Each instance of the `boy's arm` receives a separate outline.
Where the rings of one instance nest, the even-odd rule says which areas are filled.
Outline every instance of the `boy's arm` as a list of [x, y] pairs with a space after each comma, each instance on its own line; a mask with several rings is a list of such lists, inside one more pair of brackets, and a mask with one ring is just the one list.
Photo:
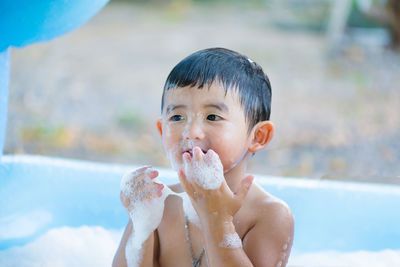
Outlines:
[[[205, 240], [205, 244], [207, 253], [207, 256], [210, 266], [220, 266], [218, 267], [228, 266], [232, 267], [237, 266], [253, 266], [252, 262], [246, 254], [242, 246], [234, 245], [234, 247], [224, 246], [221, 245], [223, 242], [224, 237], [230, 236], [233, 237], [236, 233], [234, 225], [231, 218], [220, 218], [216, 217], [208, 221], [206, 225], [203, 220], [202, 226], [204, 227], [203, 232]], [[232, 243], [235, 243], [235, 240], [231, 240]], [[238, 241], [240, 242], [240, 238]]]
[[[188, 153], [183, 154], [183, 158], [185, 170], [181, 168], [178, 173], [181, 184], [189, 196], [194, 207], [199, 216], [203, 230], [208, 261], [210, 265], [220, 267], [227, 266], [231, 267], [238, 266], [285, 266], [287, 259], [286, 252], [291, 245], [291, 238], [293, 234], [293, 220], [289, 209], [280, 202], [268, 203], [263, 201], [257, 208], [258, 212], [255, 216], [254, 225], [245, 235], [244, 239], [245, 243], [242, 248], [242, 242], [236, 231], [233, 221], [233, 217], [241, 207], [252, 183], [254, 177], [250, 175], [242, 180], [236, 193], [232, 192], [223, 177], [222, 165], [214, 152], [209, 150], [205, 156], [196, 146], [193, 150], [193, 157]], [[210, 176], [213, 180], [221, 180], [221, 186], [213, 184], [206, 189], [196, 181], [205, 182]]]
[[254, 266], [286, 266], [292, 245], [294, 232], [294, 219], [290, 209], [285, 203], [279, 202], [273, 202], [265, 205], [259, 209], [258, 220], [256, 224], [250, 229], [243, 239], [243, 248], [247, 255], [251, 260]]
[[252, 182], [254, 177], [250, 176], [246, 177], [241, 183], [240, 190], [233, 196], [225, 181], [222, 184], [218, 190], [207, 190], [196, 184], [188, 181], [183, 169], [179, 169], [179, 176], [182, 186], [190, 197], [193, 205], [200, 218], [204, 236], [207, 258], [210, 266], [226, 267], [245, 266], [253, 266], [251, 261], [244, 251], [242, 245], [240, 238], [237, 234], [233, 222], [233, 216], [240, 208]]
[[[263, 205], [258, 212], [255, 225], [247, 232], [243, 238], [243, 247], [239, 246], [235, 247], [235, 241], [232, 234], [236, 233], [232, 218], [229, 216], [207, 216], [201, 219], [208, 259], [211, 266], [269, 266], [277, 267], [286, 266], [292, 245], [294, 228], [294, 220], [289, 207], [281, 202], [276, 202]], [[224, 239], [224, 237], [231, 237], [231, 240]], [[234, 247], [225, 247], [230, 245]]]
[[[141, 262], [140, 267], [159, 267], [158, 260], [158, 250], [159, 248], [158, 243], [158, 239], [157, 230], [155, 230], [143, 244], [142, 247], [142, 258]], [[119, 246], [113, 260], [112, 267], [127, 267], [127, 262], [125, 252], [126, 245], [129, 238], [132, 232], [132, 221], [131, 219], [126, 227]]]

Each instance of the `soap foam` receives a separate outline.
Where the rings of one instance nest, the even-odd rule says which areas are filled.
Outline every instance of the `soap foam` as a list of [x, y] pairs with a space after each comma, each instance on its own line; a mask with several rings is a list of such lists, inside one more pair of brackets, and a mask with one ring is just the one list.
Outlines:
[[326, 267], [347, 266], [379, 267], [400, 266], [400, 250], [392, 250], [389, 249], [385, 250], [373, 252], [369, 251], [342, 252], [336, 251], [324, 251], [300, 254], [295, 254], [289, 257], [288, 266], [297, 266], [318, 267], [322, 266]]
[[[183, 202], [183, 208], [184, 212], [188, 217], [189, 221], [200, 227], [200, 220], [186, 192], [178, 194], [172, 191], [169, 187], [164, 185], [161, 197], [155, 197], [148, 200], [145, 196], [152, 193], [156, 189], [152, 183], [158, 181], [155, 179], [151, 180], [148, 174], [153, 171], [150, 167], [144, 171], [129, 172], [121, 179], [121, 191], [130, 201], [128, 208], [127, 206], [128, 213], [131, 219], [133, 228], [131, 234], [128, 239], [125, 249], [126, 260], [129, 267], [134, 267], [139, 266], [142, 255], [142, 245], [150, 235], [159, 225], [162, 219], [165, 203], [165, 199], [170, 195], [175, 195], [181, 197]], [[143, 179], [137, 182], [138, 176], [143, 174], [147, 176]], [[143, 190], [138, 189], [143, 187]]]
[[190, 181], [195, 182], [203, 188], [209, 190], [215, 190], [219, 188], [224, 180], [223, 171], [223, 167], [218, 155], [211, 149], [203, 156], [203, 160], [196, 161], [193, 156], [191, 160], [184, 160], [184, 169], [186, 177]]
[[182, 193], [174, 193], [168, 186], [164, 186], [161, 197], [141, 202], [136, 202], [136, 204], [129, 212], [133, 226], [132, 234], [130, 235], [125, 249], [125, 253], [128, 267], [136, 267], [140, 265], [142, 253], [142, 246], [143, 244], [154, 230], [158, 227], [161, 222], [164, 208], [165, 199], [170, 195], [175, 195], [181, 197], [183, 202], [183, 207], [184, 213], [188, 216], [188, 220], [196, 225], [196, 226], [201, 227], [199, 218], [186, 192]]
[[240, 238], [238, 234], [235, 232], [231, 234], [226, 234], [224, 235], [222, 240], [219, 244], [220, 247], [229, 248], [240, 248], [242, 247], [242, 243]]
[[0, 251], [0, 266], [5, 267], [33, 267], [37, 266], [44, 267], [54, 267], [52, 266], [63, 267], [94, 266], [103, 267], [110, 266], [122, 235], [123, 230], [107, 230], [102, 227], [96, 226], [92, 227], [82, 226], [78, 228], [64, 227], [52, 229], [47, 232], [32, 242], [20, 247], [13, 247]]
[[[131, 267], [139, 266], [142, 252], [142, 245], [147, 239], [153, 231], [157, 228], [161, 221], [164, 209], [164, 202], [169, 194], [169, 192], [166, 186], [164, 186], [161, 197], [154, 197], [147, 200], [147, 196], [156, 195], [157, 188], [153, 180], [148, 176], [154, 169], [148, 168], [144, 170], [139, 169], [139, 170], [125, 174], [122, 179], [120, 185], [122, 194], [129, 198], [130, 202], [127, 208], [133, 227], [132, 234], [129, 236], [127, 244], [125, 248], [125, 253], [128, 266]], [[144, 175], [145, 177], [138, 181], [140, 175]]]
[[175, 195], [179, 195], [182, 199], [183, 203], [183, 209], [184, 213], [187, 217], [190, 222], [194, 224], [198, 227], [201, 228], [200, 218], [195, 210], [189, 197], [186, 192], [178, 194]]

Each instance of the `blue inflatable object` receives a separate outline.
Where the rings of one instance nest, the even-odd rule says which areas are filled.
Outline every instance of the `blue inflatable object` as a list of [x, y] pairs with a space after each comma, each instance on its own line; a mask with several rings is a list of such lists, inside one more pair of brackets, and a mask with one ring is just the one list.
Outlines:
[[2, 0], [0, 3], [0, 51], [3, 51], [10, 46], [21, 47], [34, 43], [43, 41], [47, 41], [67, 33], [85, 23], [106, 4], [109, 0], [43, 0], [39, 1], [19, 0]]
[[1, 159], [4, 149], [5, 138], [6, 132], [6, 128], [8, 109], [8, 99], [9, 77], [9, 51], [0, 52], [0, 162], [1, 164]]
[[38, 42], [47, 41], [64, 34], [82, 25], [100, 10], [109, 0], [43, 0], [39, 1], [19, 0], [1, 0], [0, 3], [0, 161], [4, 150], [7, 112], [9, 76], [9, 52], [7, 52], [9, 47], [21, 47]]

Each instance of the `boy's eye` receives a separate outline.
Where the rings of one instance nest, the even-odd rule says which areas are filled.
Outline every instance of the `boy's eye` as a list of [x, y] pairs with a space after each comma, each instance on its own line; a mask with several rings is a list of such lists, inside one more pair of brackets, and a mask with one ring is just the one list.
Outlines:
[[218, 121], [222, 119], [220, 116], [213, 114], [211, 114], [207, 116], [207, 120], [214, 121]]
[[181, 115], [172, 115], [174, 116], [170, 117], [170, 120], [173, 121], [179, 121], [184, 119], [185, 118]]

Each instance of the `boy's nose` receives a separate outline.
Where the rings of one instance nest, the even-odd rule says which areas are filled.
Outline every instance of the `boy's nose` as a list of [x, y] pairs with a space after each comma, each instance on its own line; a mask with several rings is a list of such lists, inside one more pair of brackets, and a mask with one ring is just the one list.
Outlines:
[[195, 140], [195, 139], [199, 140], [204, 138], [204, 131], [203, 131], [201, 123], [194, 121], [188, 125], [188, 128], [184, 137], [186, 139], [190, 139]]

